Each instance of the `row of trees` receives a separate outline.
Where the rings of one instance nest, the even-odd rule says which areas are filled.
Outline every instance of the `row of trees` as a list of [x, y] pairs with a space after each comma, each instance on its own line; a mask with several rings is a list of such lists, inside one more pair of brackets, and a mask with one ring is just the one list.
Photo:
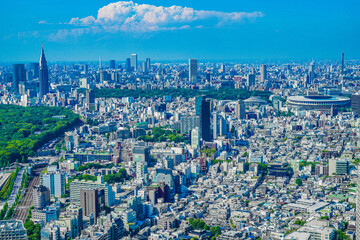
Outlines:
[[16, 171], [11, 173], [11, 174], [4, 185], [0, 191], [0, 199], [3, 200], [7, 199], [10, 195], [14, 184], [16, 179], [16, 177], [20, 169], [21, 168], [17, 168]]
[[[225, 88], [202, 90], [179, 88], [169, 88], [161, 90], [159, 89], [145, 90], [139, 89], [135, 90], [129, 89], [102, 88], [100, 89], [94, 89], [95, 93], [95, 97], [100, 98], [100, 97], [111, 98], [134, 97], [134, 98], [143, 97], [147, 98], [158, 97], [162, 97], [166, 95], [170, 95], [173, 97], [179, 97], [191, 98], [200, 95], [205, 95], [206, 97], [221, 100], [242, 100], [248, 98], [252, 96], [259, 96], [267, 101], [271, 93], [267, 91], [249, 91], [242, 89]], [[84, 92], [86, 90], [81, 90]]]
[[[59, 136], [71, 128], [80, 123], [79, 116], [67, 109], [58, 107], [47, 107], [43, 106], [39, 107], [24, 107], [12, 105], [0, 105], [0, 126], [1, 130], [0, 139], [0, 167], [9, 166], [10, 163], [17, 161], [25, 162], [29, 156], [34, 156], [38, 149], [47, 142]], [[61, 117], [54, 117], [56, 116], [63, 116]]]

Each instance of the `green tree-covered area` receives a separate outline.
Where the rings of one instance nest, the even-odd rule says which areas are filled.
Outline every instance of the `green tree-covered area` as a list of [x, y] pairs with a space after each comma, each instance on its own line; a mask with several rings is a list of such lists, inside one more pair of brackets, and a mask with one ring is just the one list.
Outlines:
[[[0, 127], [1, 131], [0, 136], [0, 167], [6, 166], [13, 162], [18, 161], [25, 162], [29, 156], [34, 156], [37, 150], [44, 144], [52, 139], [57, 137], [76, 125], [80, 122], [79, 116], [67, 109], [58, 107], [47, 107], [43, 106], [31, 107], [24, 107], [13, 105], [0, 105]], [[64, 118], [53, 116], [65, 116]]]
[[83, 165], [78, 167], [77, 171], [81, 171], [80, 172], [90, 169], [95, 168], [95, 169], [110, 168], [114, 166], [115, 165], [111, 163], [109, 164], [104, 165], [99, 163], [87, 163]]
[[181, 142], [190, 143], [189, 139], [187, 139], [182, 135], [176, 132], [176, 131], [164, 129], [159, 127], [155, 127], [150, 131], [149, 131], [147, 135], [140, 136], [139, 135], [138, 140], [140, 140], [148, 142], [161, 142], [165, 141], [178, 143]]
[[[272, 92], [266, 91], [248, 91], [243, 89], [221, 88], [217, 90], [213, 89], [203, 90], [190, 89], [178, 88], [169, 88], [162, 90], [158, 89], [146, 90], [139, 89], [135, 90], [129, 89], [105, 88], [100, 89], [94, 89], [95, 93], [95, 97], [99, 98], [102, 97], [111, 98], [132, 97], [136, 98], [141, 97], [149, 98], [154, 97], [162, 97], [166, 95], [170, 95], [174, 98], [179, 96], [187, 98], [191, 98], [200, 95], [204, 95], [208, 98], [211, 98], [221, 100], [235, 100], [244, 99], [248, 98], [252, 96], [258, 96], [267, 101]], [[82, 90], [83, 94], [85, 91], [83, 88]]]

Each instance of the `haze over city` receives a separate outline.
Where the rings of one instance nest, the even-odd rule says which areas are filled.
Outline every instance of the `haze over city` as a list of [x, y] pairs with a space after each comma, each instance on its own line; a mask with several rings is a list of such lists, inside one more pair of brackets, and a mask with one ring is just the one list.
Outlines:
[[265, 0], [247, 1], [229, 0], [221, 1], [209, 0], [187, 1], [183, 0], [135, 1], [131, 2], [121, 1], [117, 2], [107, 1], [50, 1], [38, 0], [30, 1], [22, 0], [18, 1], [3, 1], [0, 11], [0, 62], [31, 61], [37, 58], [38, 50], [42, 43], [46, 46], [50, 61], [97, 61], [100, 55], [104, 60], [115, 59], [119, 61], [135, 51], [140, 56], [149, 56], [155, 60], [185, 60], [192, 57], [207, 60], [238, 60], [285, 59], [289, 60], [338, 59], [340, 52], [346, 52], [349, 59], [356, 59], [360, 54], [357, 44], [360, 37], [358, 11], [360, 3], [354, 0], [336, 1], [314, 1], [306, 0], [297, 2], [282, 0], [269, 1]]

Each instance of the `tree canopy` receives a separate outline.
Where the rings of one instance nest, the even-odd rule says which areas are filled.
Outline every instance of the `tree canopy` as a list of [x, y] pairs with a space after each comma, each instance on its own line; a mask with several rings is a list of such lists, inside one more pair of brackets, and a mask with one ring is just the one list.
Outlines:
[[24, 107], [13, 105], [4, 105], [0, 104], [0, 127], [1, 131], [0, 138], [0, 167], [6, 166], [10, 163], [17, 161], [25, 162], [29, 156], [34, 156], [37, 150], [45, 143], [59, 136], [80, 122], [79, 116], [67, 109], [59, 107], [47, 107], [43, 106], [29, 107]]

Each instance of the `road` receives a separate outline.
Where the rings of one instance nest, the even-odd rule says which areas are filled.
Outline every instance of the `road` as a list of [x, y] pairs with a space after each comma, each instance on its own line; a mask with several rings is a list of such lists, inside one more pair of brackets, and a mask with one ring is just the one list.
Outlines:
[[40, 181], [40, 175], [41, 171], [45, 168], [40, 168], [38, 169], [34, 169], [33, 172], [33, 176], [30, 182], [25, 194], [20, 203], [18, 207], [16, 207], [12, 218], [14, 219], [21, 220], [24, 222], [28, 214], [29, 209], [33, 204], [33, 186], [38, 185], [39, 185]]
[[18, 174], [14, 183], [12, 191], [10, 196], [7, 201], [10, 208], [15, 201], [15, 199], [20, 187], [23, 174], [24, 174], [25, 168], [26, 167], [22, 166]]

